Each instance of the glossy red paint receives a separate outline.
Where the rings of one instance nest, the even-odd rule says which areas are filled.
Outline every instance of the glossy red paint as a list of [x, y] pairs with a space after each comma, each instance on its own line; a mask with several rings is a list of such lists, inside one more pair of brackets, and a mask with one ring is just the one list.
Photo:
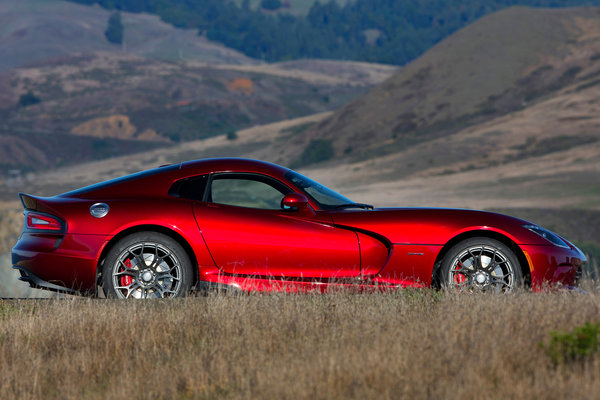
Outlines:
[[528, 222], [515, 218], [490, 212], [456, 209], [422, 208], [390, 209], [380, 208], [368, 212], [353, 210], [332, 213], [334, 223], [340, 225], [375, 233], [384, 237], [392, 243], [398, 245], [416, 244], [421, 245], [429, 244], [443, 246], [452, 238], [468, 232], [485, 231], [501, 234], [517, 244], [537, 244], [542, 245], [549, 244], [544, 239], [530, 231], [521, 227]]
[[360, 254], [361, 278], [368, 278], [376, 276], [389, 261], [391, 253], [391, 245], [383, 238], [378, 238], [362, 232], [357, 232], [358, 241], [360, 250]]
[[430, 286], [434, 272], [436, 258], [443, 247], [439, 245], [416, 245], [409, 244], [405, 245], [393, 245], [390, 258], [383, 269], [375, 276], [373, 280], [380, 283], [389, 282], [405, 286], [407, 282], [413, 282], [419, 286]]
[[[13, 264], [32, 285], [55, 289], [50, 283], [81, 292], [95, 292], [104, 256], [122, 238], [132, 232], [155, 231], [171, 236], [186, 250], [195, 270], [194, 281], [230, 286], [244, 290], [301, 292], [311, 290], [324, 291], [332, 287], [353, 287], [359, 290], [430, 286], [435, 278], [440, 260], [452, 245], [464, 238], [480, 236], [493, 237], [512, 247], [518, 256], [525, 275], [529, 275], [535, 291], [546, 284], [572, 285], [585, 257], [575, 246], [564, 248], [555, 246], [523, 226], [526, 221], [503, 215], [480, 211], [445, 209], [339, 209], [323, 206], [292, 179], [287, 168], [264, 162], [242, 159], [211, 159], [187, 162], [148, 171], [48, 198], [21, 195], [25, 210], [64, 222], [64, 230], [38, 233], [25, 229], [13, 250]], [[282, 209], [265, 209], [215, 203], [210, 199], [208, 186], [214, 177], [242, 176], [258, 182], [271, 182], [281, 193]], [[90, 214], [90, 207], [99, 202], [108, 205], [109, 213], [98, 219]]]
[[21, 269], [28, 271], [44, 281], [81, 292], [89, 292], [95, 289], [96, 268], [101, 251], [108, 242], [109, 237], [105, 235], [86, 234], [82, 235], [76, 234], [55, 235], [45, 234], [23, 233], [12, 252], [13, 264]]
[[224, 273], [252, 276], [292, 277], [297, 276], [316, 278], [338, 278], [358, 277], [360, 273], [360, 260], [357, 236], [353, 231], [334, 227], [317, 220], [304, 218], [300, 213], [281, 210], [264, 210], [216, 204], [194, 204], [194, 214], [215, 263]]
[[557, 283], [566, 286], [572, 286], [577, 272], [580, 268], [585, 260], [584, 255], [577, 255], [577, 248], [566, 249], [554, 246], [542, 245], [544, 246], [528, 245], [523, 245], [521, 248], [527, 256], [531, 273], [531, 279], [534, 290], [539, 290], [551, 283]]
[[308, 205], [308, 199], [305, 195], [297, 193], [289, 193], [284, 196], [282, 201], [282, 205], [286, 208], [291, 209], [301, 210], [305, 209]]

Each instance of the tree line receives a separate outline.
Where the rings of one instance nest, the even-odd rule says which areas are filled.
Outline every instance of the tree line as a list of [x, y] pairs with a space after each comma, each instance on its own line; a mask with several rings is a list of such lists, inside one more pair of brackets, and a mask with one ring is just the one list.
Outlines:
[[273, 10], [275, 2], [257, 10], [250, 9], [249, 0], [243, 0], [240, 6], [231, 0], [69, 0], [88, 5], [98, 4], [106, 9], [157, 14], [166, 22], [178, 27], [198, 29], [199, 33], [213, 40], [240, 51], [252, 57], [269, 61], [279, 61], [303, 58], [322, 58], [355, 60], [403, 65], [417, 57], [442, 39], [486, 14], [514, 5], [541, 7], [600, 6], [600, 0], [419, 0], [360, 0], [348, 1], [343, 7], [334, 1], [323, 3], [316, 1], [306, 16], [299, 17]]

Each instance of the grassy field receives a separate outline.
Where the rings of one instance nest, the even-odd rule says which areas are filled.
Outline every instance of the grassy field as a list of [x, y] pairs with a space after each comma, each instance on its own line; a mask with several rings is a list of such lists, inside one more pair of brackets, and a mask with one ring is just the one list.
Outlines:
[[592, 284], [589, 294], [558, 292], [533, 294], [524, 293], [502, 296], [445, 294], [431, 291], [406, 291], [382, 294], [333, 293], [322, 295], [255, 295], [221, 294], [167, 301], [114, 301], [85, 299], [0, 301], [0, 391], [2, 399], [110, 399], [290, 398], [350, 398], [471, 399], [494, 398], [595, 399], [600, 391], [600, 355], [594, 353], [585, 359], [556, 365], [539, 343], [549, 344], [551, 331], [568, 330], [585, 323], [599, 321], [600, 289]]

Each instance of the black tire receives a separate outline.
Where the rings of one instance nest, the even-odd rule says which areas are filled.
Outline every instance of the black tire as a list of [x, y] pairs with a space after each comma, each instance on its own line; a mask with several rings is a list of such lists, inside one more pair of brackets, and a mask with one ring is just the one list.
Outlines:
[[179, 243], [170, 237], [156, 232], [137, 232], [122, 238], [108, 253], [103, 265], [103, 291], [107, 297], [116, 298], [149, 298], [182, 297], [189, 293], [192, 280], [192, 267], [188, 255]]
[[523, 286], [523, 279], [521, 266], [515, 254], [510, 248], [500, 241], [485, 237], [475, 237], [460, 242], [451, 248], [442, 260], [440, 267], [440, 280], [442, 288], [453, 290], [474, 292], [475, 291], [510, 292]]

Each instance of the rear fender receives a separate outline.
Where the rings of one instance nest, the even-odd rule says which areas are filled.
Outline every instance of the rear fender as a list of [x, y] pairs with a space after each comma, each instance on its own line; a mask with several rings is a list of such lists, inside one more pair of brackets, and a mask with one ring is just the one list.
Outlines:
[[101, 274], [104, 261], [109, 251], [123, 238], [131, 234], [138, 232], [156, 232], [161, 233], [170, 237], [177, 241], [183, 247], [194, 267], [194, 285], [199, 279], [199, 267], [212, 267], [214, 264], [202, 237], [198, 231], [198, 235], [192, 235], [192, 240], [189, 236], [185, 236], [180, 232], [170, 227], [148, 224], [142, 224], [129, 227], [123, 230], [111, 238], [111, 239], [104, 247], [99, 257], [96, 272], [96, 283], [101, 282]]

